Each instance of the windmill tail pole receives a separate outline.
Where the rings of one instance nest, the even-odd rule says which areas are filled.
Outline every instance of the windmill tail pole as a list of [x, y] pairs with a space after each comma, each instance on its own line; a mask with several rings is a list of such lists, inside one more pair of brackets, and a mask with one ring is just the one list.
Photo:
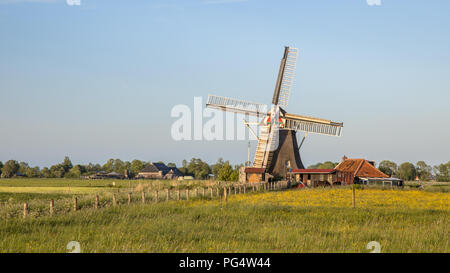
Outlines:
[[305, 132], [305, 134], [298, 148], [299, 151], [302, 146], [308, 134], [308, 132]]

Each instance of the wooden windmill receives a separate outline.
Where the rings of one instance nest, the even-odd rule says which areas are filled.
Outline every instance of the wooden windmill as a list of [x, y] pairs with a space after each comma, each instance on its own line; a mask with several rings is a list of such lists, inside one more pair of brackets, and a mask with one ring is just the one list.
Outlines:
[[[209, 95], [206, 105], [208, 107], [236, 113], [246, 114], [262, 118], [257, 124], [261, 127], [260, 134], [256, 135], [250, 127], [250, 123], [246, 122], [245, 123], [253, 134], [258, 138], [258, 144], [253, 163], [253, 167], [258, 168], [263, 168], [265, 172], [277, 177], [284, 177], [289, 169], [305, 169], [301, 159], [299, 151], [308, 133], [313, 133], [334, 136], [341, 136], [342, 133], [343, 123], [333, 122], [329, 120], [298, 115], [288, 113], [282, 108], [288, 105], [298, 54], [298, 49], [289, 47], [285, 47], [284, 53], [282, 58], [272, 101], [272, 108], [267, 112], [267, 105], [212, 95]], [[299, 145], [297, 144], [296, 131], [302, 131], [306, 133]]]

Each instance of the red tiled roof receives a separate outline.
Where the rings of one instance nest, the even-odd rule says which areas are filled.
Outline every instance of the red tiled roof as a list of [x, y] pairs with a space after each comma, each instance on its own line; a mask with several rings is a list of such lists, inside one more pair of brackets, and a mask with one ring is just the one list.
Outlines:
[[293, 168], [292, 173], [332, 173], [336, 171], [335, 169], [294, 169]]
[[265, 171], [265, 169], [263, 168], [259, 168], [247, 167], [246, 169], [245, 167], [245, 172], [248, 173], [264, 173]]
[[388, 178], [389, 176], [385, 174], [376, 168], [366, 160], [364, 159], [347, 159], [342, 162], [336, 166], [335, 170], [342, 172], [349, 172], [353, 174], [354, 176], [359, 177], [385, 178]]

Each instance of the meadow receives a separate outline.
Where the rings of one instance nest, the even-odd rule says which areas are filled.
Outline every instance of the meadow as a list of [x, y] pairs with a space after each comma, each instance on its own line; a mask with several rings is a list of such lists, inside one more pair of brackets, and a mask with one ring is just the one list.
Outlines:
[[[100, 180], [94, 181], [59, 179], [10, 179], [0, 181], [0, 252], [67, 252], [66, 246], [69, 241], [79, 241], [82, 252], [368, 252], [366, 246], [371, 240], [381, 243], [381, 252], [449, 252], [449, 237], [448, 220], [450, 199], [445, 186], [434, 185], [419, 191], [413, 186], [404, 190], [396, 189], [364, 188], [356, 190], [356, 207], [352, 208], [352, 192], [350, 188], [335, 188], [299, 189], [251, 192], [244, 194], [229, 195], [226, 202], [215, 195], [211, 198], [208, 194], [180, 201], [165, 201], [162, 191], [158, 204], [154, 202], [152, 194], [155, 190], [180, 189], [182, 194], [189, 188], [192, 193], [195, 188], [204, 186], [211, 187], [223, 186], [211, 181], [124, 181]], [[25, 219], [22, 215], [24, 201], [29, 204], [30, 212]], [[51, 217], [48, 208], [50, 199], [55, 200], [55, 212]], [[148, 200], [143, 205], [138, 192], [148, 192]], [[93, 207], [94, 195], [100, 195], [99, 210]], [[73, 196], [77, 196], [79, 211], [73, 211], [72, 205]], [[117, 206], [112, 205], [112, 194], [117, 196]], [[132, 191], [132, 202], [128, 205], [127, 194]]]

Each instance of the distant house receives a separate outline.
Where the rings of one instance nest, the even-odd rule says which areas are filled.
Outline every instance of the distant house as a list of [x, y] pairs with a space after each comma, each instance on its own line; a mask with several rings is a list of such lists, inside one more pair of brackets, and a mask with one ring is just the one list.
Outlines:
[[331, 185], [348, 185], [356, 183], [360, 184], [381, 183], [388, 183], [391, 185], [403, 186], [401, 179], [391, 178], [379, 170], [374, 166], [374, 162], [363, 159], [350, 159], [344, 156], [339, 164], [333, 169], [293, 169], [289, 174], [291, 179], [311, 187]]
[[163, 163], [149, 163], [146, 167], [139, 172], [136, 178], [153, 179], [176, 179], [180, 177], [184, 175], [175, 167], [169, 167], [167, 166]]
[[385, 179], [389, 178], [389, 176], [385, 174], [376, 168], [373, 161], [368, 161], [364, 159], [350, 159], [344, 156], [339, 164], [334, 168], [337, 172], [337, 181], [342, 182], [342, 184], [351, 184], [360, 182], [362, 180], [370, 178]]
[[85, 178], [90, 179], [124, 179], [125, 177], [126, 176], [115, 172], [106, 173], [105, 171], [100, 171], [96, 173], [88, 176]]

